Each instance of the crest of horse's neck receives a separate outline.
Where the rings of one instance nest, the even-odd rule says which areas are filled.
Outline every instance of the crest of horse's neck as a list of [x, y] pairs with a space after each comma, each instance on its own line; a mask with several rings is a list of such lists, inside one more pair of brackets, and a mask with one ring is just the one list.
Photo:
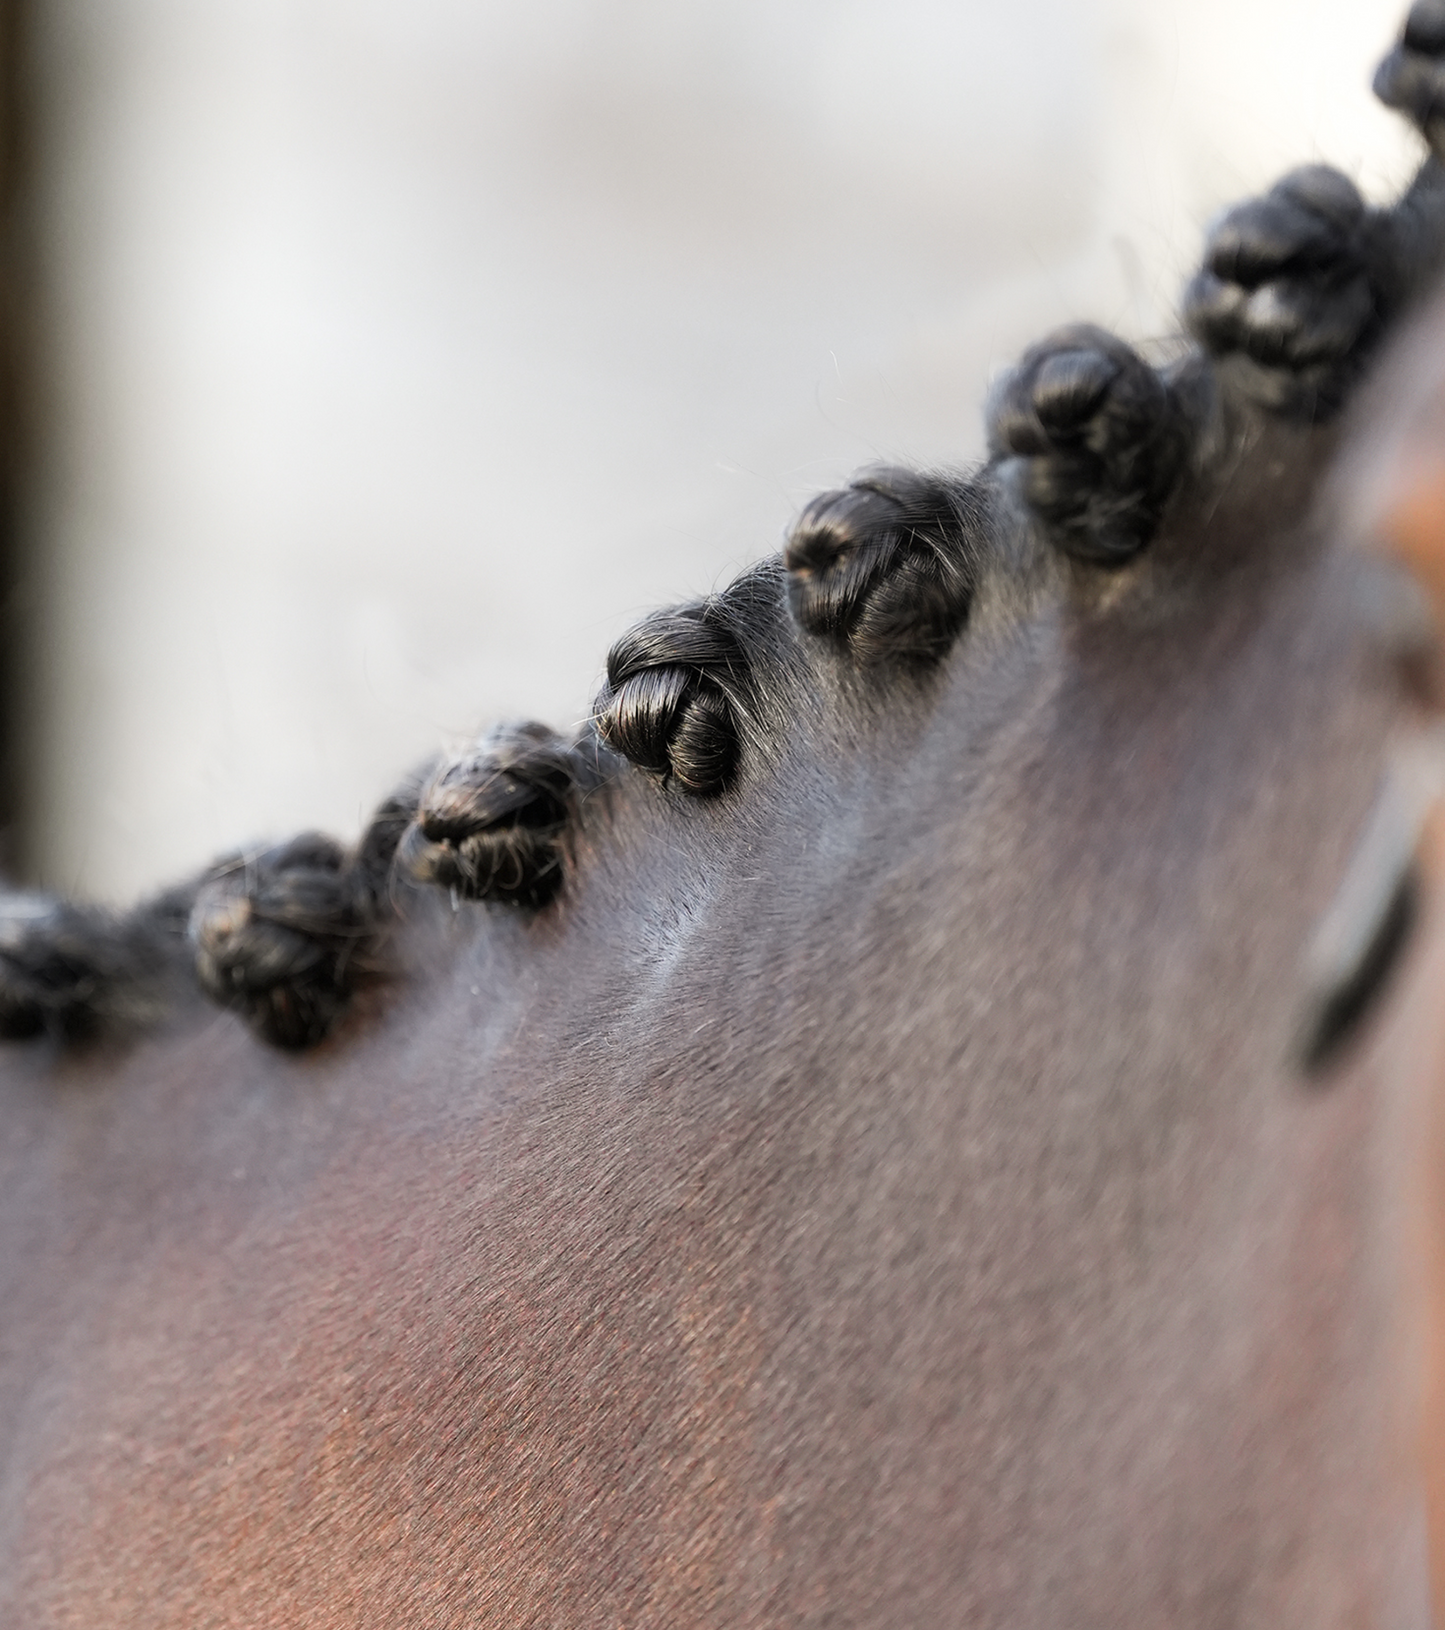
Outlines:
[[408, 960], [429, 977], [367, 1032], [299, 1064], [189, 1020], [115, 1064], [101, 1092], [78, 1061], [58, 1083], [10, 1066], [0, 1202], [7, 1239], [0, 1457], [11, 1623], [766, 1626], [853, 1616], [871, 1626], [1118, 1624], [1319, 1626], [1399, 1607], [1412, 1539], [1409, 1491], [1386, 1428], [1394, 1352], [1382, 1276], [1396, 1138], [1367, 1052], [1314, 1094], [1286, 1066], [1296, 958], [1364, 813], [1394, 704], [1352, 655], [1352, 574], [1307, 521], [1308, 479], [1255, 444], [1210, 506], [1181, 501], [1155, 551], [1092, 603], [1047, 593], [956, 651], [935, 680], [857, 725], [845, 687], [820, 691], [801, 739], [725, 800], [687, 805], [634, 778], [610, 794], [566, 910], [531, 926], [507, 911], [438, 912], [412, 925]]

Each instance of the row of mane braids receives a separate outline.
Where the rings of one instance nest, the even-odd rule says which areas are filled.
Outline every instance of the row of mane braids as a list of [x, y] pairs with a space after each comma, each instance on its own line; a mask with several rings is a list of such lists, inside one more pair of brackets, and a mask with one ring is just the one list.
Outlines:
[[562, 912], [594, 797], [625, 774], [649, 776], [661, 800], [737, 799], [780, 737], [767, 667], [777, 649], [760, 631], [782, 628], [806, 662], [836, 665], [883, 689], [894, 675], [926, 679], [954, 646], [1004, 539], [1036, 539], [1074, 575], [1119, 573], [1145, 551], [1185, 482], [1250, 414], [1318, 424], [1338, 412], [1386, 331], [1434, 277], [1445, 253], [1445, 0], [1419, 0], [1376, 78], [1376, 93], [1416, 123], [1432, 152], [1397, 204], [1374, 210], [1344, 175], [1317, 165], [1296, 171], [1217, 221], [1184, 299], [1184, 323], [1194, 343], [1177, 362], [1157, 370], [1125, 342], [1091, 325], [1063, 329], [1028, 350], [987, 401], [988, 460], [976, 471], [949, 474], [876, 467], [806, 505], [777, 557], [711, 597], [648, 617], [613, 646], [592, 718], [568, 737], [535, 723], [505, 725], [410, 777], [383, 803], [354, 847], [311, 832], [271, 848], [226, 857], [193, 881], [119, 914], [26, 892], [0, 898], [0, 1035], [80, 1042], [152, 1025], [166, 1012], [180, 970], [277, 1047], [309, 1048], [333, 1034], [360, 988], [386, 977], [389, 935], [412, 891], [432, 887], [497, 910], [534, 914]]

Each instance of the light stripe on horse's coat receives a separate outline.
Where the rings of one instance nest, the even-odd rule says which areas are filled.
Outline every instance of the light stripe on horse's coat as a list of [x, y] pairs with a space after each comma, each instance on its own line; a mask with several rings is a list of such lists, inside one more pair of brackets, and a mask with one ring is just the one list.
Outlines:
[[[1200, 346], [1160, 371], [1101, 330], [1071, 327], [1031, 350], [991, 398], [989, 463], [968, 474], [873, 471], [804, 511], [783, 555], [710, 598], [648, 620], [615, 649], [594, 721], [575, 739], [520, 725], [412, 779], [350, 851], [313, 837], [232, 861], [134, 919], [18, 917], [0, 943], [0, 1021], [51, 1036], [7, 1051], [0, 1139], [0, 1624], [780, 1627], [1424, 1626], [1417, 1490], [1390, 1422], [1399, 1372], [1392, 1276], [1409, 1129], [1371, 1039], [1391, 993], [1337, 1049], [1325, 1090], [1305, 1090], [1290, 1065], [1300, 954], [1360, 829], [1402, 700], [1361, 654], [1359, 570], [1317, 497], [1336, 450], [1335, 412], [1442, 257], [1445, 193], [1433, 159], [1398, 207], [1370, 211], [1343, 179], [1312, 168], [1220, 223], [1186, 304]], [[1432, 135], [1445, 66], [1425, 49], [1426, 6], [1385, 81]], [[121, 952], [145, 923], [151, 1027], [121, 999], [139, 980]], [[205, 987], [284, 1052], [206, 1010], [186, 986], [197, 955]]]

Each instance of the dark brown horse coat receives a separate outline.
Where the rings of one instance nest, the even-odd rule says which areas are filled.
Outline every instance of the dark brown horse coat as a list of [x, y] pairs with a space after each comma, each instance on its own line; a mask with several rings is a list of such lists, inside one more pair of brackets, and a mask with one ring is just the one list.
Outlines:
[[[1103, 339], [1077, 330], [1029, 361], [995, 412], [996, 460], [937, 527], [962, 575], [934, 575], [916, 510], [904, 563], [933, 609], [908, 661], [863, 661], [799, 590], [846, 495], [808, 517], [790, 552], [795, 628], [776, 563], [736, 590], [668, 706], [730, 708], [732, 758], [598, 773], [569, 818], [564, 887], [482, 906], [405, 893], [382, 984], [314, 1052], [280, 1054], [178, 989], [158, 1031], [77, 1051], [42, 1038], [5, 1051], [0, 1079], [0, 1625], [16, 1626], [776, 1627], [1424, 1627], [1424, 1531], [1409, 1445], [1408, 1326], [1397, 1316], [1402, 1182], [1419, 1123], [1390, 1063], [1390, 996], [1310, 1080], [1294, 1062], [1302, 951], [1360, 830], [1402, 704], [1363, 640], [1361, 568], [1316, 500], [1337, 432], [1266, 384], [1307, 368], [1220, 337], [1224, 297], [1205, 287], [1190, 309], [1210, 356], [1165, 378], [1188, 444], [1160, 479], [1099, 459], [1076, 480], [1135, 496], [1082, 522], [1046, 490], [1059, 380], [1094, 415]], [[638, 760], [617, 700], [648, 664], [632, 649], [615, 663], [602, 734]]]

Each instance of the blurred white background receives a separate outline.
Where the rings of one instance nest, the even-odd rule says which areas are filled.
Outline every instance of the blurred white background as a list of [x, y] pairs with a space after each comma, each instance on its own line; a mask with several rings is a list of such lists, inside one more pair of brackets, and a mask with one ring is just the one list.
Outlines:
[[1089, 317], [1138, 339], [1164, 335], [1208, 217], [1298, 162], [1326, 158], [1384, 197], [1410, 173], [1418, 147], [1367, 90], [1406, 3], [1402, 0], [643, 0], [45, 0], [39, 9], [49, 408], [36, 526], [42, 628], [30, 717], [37, 790], [28, 869], [55, 887], [116, 900], [186, 872], [226, 846], [314, 825], [349, 835], [400, 773], [440, 744], [505, 715], [568, 723], [584, 716], [609, 641], [650, 606], [705, 591], [773, 548], [806, 497], [869, 460], [966, 461], [981, 452], [979, 407], [992, 369], [1057, 322]]

